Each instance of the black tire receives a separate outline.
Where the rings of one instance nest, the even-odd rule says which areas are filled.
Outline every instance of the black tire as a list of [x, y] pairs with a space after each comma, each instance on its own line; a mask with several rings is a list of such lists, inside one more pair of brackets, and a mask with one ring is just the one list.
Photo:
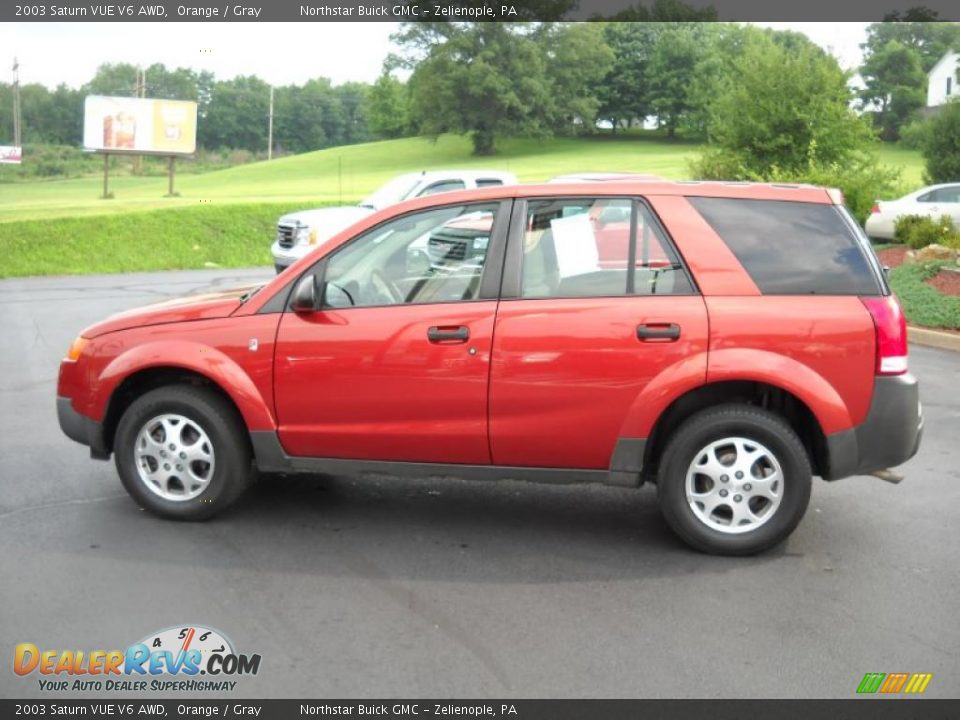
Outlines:
[[[248, 486], [253, 476], [250, 445], [244, 424], [234, 407], [216, 392], [207, 388], [184, 385], [174, 385], [159, 388], [146, 393], [131, 403], [121, 418], [116, 431], [114, 445], [116, 468], [127, 491], [140, 506], [152, 513], [168, 519], [193, 521], [207, 519], [221, 512], [237, 500]], [[182, 500], [169, 500], [152, 491], [140, 477], [135, 454], [137, 438], [144, 425], [158, 416], [171, 413], [180, 415], [197, 424], [206, 434], [213, 448], [213, 469], [206, 487], [194, 498]]]
[[[780, 416], [760, 408], [743, 404], [728, 404], [706, 409], [693, 415], [682, 424], [668, 441], [660, 460], [658, 478], [658, 495], [661, 511], [666, 522], [687, 544], [700, 551], [711, 554], [734, 555], [752, 555], [766, 550], [785, 540], [799, 523], [808, 507], [812, 483], [809, 457], [795, 432]], [[721, 531], [710, 526], [695, 514], [686, 497], [686, 474], [692, 462], [711, 443], [730, 437], [740, 437], [758, 442], [771, 452], [780, 465], [783, 477], [780, 503], [766, 521], [754, 529], [737, 534]]]

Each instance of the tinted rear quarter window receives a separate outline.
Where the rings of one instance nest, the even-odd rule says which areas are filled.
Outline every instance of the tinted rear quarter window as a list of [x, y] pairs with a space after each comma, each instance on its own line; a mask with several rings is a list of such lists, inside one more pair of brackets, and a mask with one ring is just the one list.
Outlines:
[[838, 209], [832, 205], [799, 202], [695, 197], [689, 197], [689, 201], [728, 246], [763, 294], [776, 295], [874, 295], [880, 293], [878, 280], [857, 240], [850, 231]]

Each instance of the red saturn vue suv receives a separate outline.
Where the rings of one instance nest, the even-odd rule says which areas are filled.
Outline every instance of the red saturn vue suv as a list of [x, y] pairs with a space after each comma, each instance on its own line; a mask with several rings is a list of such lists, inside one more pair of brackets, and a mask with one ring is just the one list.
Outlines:
[[695, 182], [629, 181], [487, 188], [413, 200], [382, 210], [332, 238], [262, 287], [166, 302], [111, 317], [82, 331], [59, 368], [58, 415], [62, 430], [102, 460], [113, 454], [122, 483], [141, 506], [166, 518], [203, 520], [238, 499], [255, 472], [355, 473], [607, 483], [631, 487], [655, 482], [664, 519], [684, 541], [703, 552], [753, 554], [785, 539], [808, 507], [812, 474], [831, 480], [897, 466], [916, 454], [923, 428], [917, 381], [908, 371], [905, 320], [870, 244], [835, 191], [806, 186]]

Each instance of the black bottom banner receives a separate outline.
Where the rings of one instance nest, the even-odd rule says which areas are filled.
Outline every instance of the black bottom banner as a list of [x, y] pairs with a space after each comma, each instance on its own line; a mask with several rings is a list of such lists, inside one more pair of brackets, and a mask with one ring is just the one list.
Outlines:
[[284, 699], [262, 700], [108, 700], [74, 699], [52, 700], [0, 700], [0, 718], [74, 717], [145, 718], [257, 718], [261, 720], [341, 717], [358, 718], [497, 718], [523, 720], [648, 720], [667, 719], [740, 720], [744, 718], [776, 718], [780, 720], [823, 718], [834, 720], [883, 720], [934, 718], [960, 718], [960, 700], [864, 698], [848, 700], [456, 700], [304, 700]]

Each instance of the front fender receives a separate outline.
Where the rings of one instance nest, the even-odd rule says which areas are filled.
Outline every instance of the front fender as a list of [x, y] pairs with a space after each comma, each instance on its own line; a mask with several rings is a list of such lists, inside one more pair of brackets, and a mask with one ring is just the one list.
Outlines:
[[117, 356], [104, 367], [97, 378], [98, 392], [89, 413], [91, 417], [103, 419], [110, 398], [121, 383], [135, 373], [153, 368], [176, 368], [191, 371], [203, 376], [219, 386], [233, 401], [239, 410], [249, 430], [276, 430], [276, 422], [269, 406], [252, 380], [240, 365], [218, 349], [193, 341], [164, 340], [136, 345]]

